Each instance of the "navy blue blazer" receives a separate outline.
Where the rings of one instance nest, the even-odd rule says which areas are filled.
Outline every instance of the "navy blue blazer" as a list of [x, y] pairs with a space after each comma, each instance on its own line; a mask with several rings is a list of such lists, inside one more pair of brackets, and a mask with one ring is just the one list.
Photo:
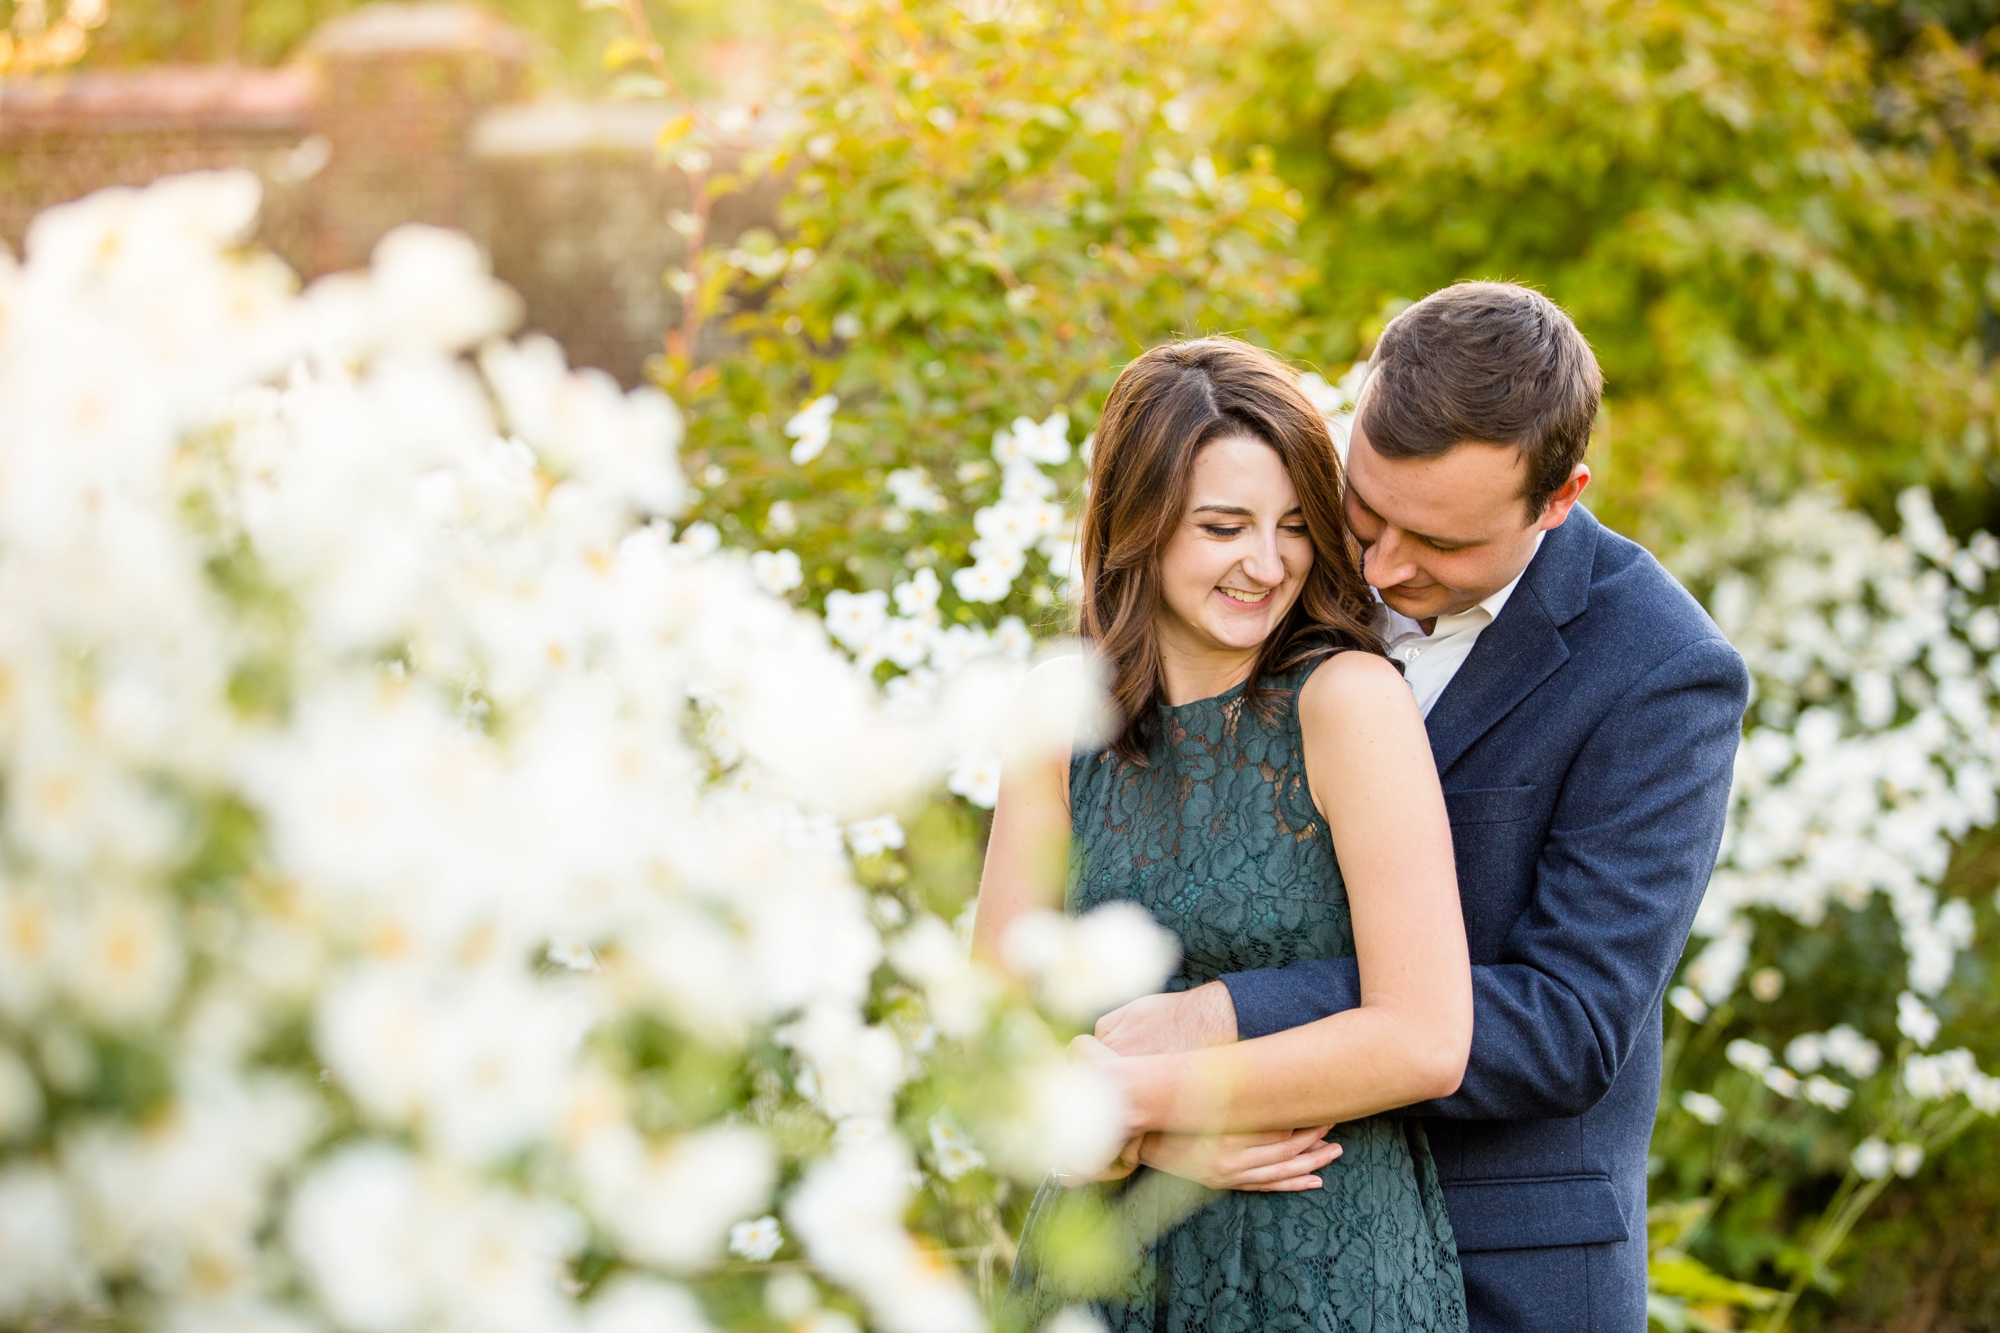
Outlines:
[[[1646, 1160], [1661, 1084], [1662, 1002], [1717, 856], [1749, 685], [1743, 662], [1695, 600], [1644, 550], [1577, 508], [1547, 536], [1511, 597], [1436, 703], [1426, 723], [1449, 814], [1474, 978], [1475, 1029], [1465, 1081], [1453, 1096], [1410, 1108], [1424, 1119], [1463, 1263], [1473, 1333], [1642, 1333], [1646, 1327]], [[1316, 960], [1226, 976], [1243, 1038], [1265, 1035], [1359, 1006], [1358, 968], [1354, 959]]]

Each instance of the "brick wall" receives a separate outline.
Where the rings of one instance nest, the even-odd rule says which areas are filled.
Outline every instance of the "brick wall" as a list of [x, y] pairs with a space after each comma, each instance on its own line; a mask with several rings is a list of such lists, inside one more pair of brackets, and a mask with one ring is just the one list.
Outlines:
[[[682, 242], [665, 217], [688, 204], [688, 182], [676, 169], [654, 165], [654, 140], [671, 113], [663, 104], [523, 101], [523, 72], [531, 51], [524, 36], [475, 7], [451, 4], [383, 4], [328, 22], [286, 68], [184, 67], [0, 81], [0, 238], [18, 254], [28, 222], [41, 209], [109, 185], [139, 185], [165, 174], [202, 168], [247, 167], [263, 178], [266, 199], [261, 238], [306, 277], [361, 264], [382, 232], [405, 220], [463, 228], [486, 247], [496, 269], [524, 298], [526, 327], [557, 336], [575, 363], [597, 365], [634, 384], [679, 310], [661, 275], [685, 257]], [[776, 200], [769, 186], [720, 201], [710, 222], [713, 240], [770, 221]]]

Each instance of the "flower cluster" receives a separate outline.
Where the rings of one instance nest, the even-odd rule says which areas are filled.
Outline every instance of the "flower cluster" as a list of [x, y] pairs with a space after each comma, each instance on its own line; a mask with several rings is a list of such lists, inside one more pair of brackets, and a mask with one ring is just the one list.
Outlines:
[[[1694, 1024], [1738, 1024], [1811, 976], [1751, 962], [1772, 949], [1768, 923], [1785, 921], [1803, 932], [1827, 929], [1832, 908], [1849, 909], [1860, 930], [1871, 901], [1885, 903], [1906, 971], [1883, 979], [1883, 1006], [1864, 1025], [1899, 1048], [1885, 1072], [1882, 1046], [1849, 1023], [1760, 1042], [1745, 1034], [1726, 1042], [1725, 1059], [1770, 1093], [1908, 1137], [1898, 1148], [1871, 1134], [1852, 1151], [1852, 1167], [1864, 1181], [1914, 1173], [1923, 1159], [1925, 1133], [1957, 1132], [1929, 1112], [1953, 1097], [1977, 1113], [2000, 1114], [2000, 1081], [1981, 1072], [1971, 1050], [1925, 1055], [1944, 1027], [1932, 1003], [1949, 998], [1957, 959], [1976, 942], [1974, 902], [1943, 891], [1954, 845], [2000, 816], [2000, 611], [1993, 605], [2000, 544], [1984, 533], [1961, 545], [1947, 534], [1923, 491], [1900, 496], [1901, 533], [1885, 537], [1870, 520], [1823, 494], [1804, 494], [1781, 508], [1746, 511], [1713, 535], [1684, 548], [1673, 561], [1676, 572], [1698, 590], [1753, 672], [1755, 698], [1735, 769], [1731, 814], [1719, 863], [1695, 924], [1696, 945], [1668, 1002]], [[1723, 1099], [1689, 1089], [1678, 1104], [1698, 1121], [1719, 1125], [1727, 1114]], [[1856, 1097], [1881, 1072], [1880, 1094]]]
[[2000, 775], [2000, 613], [1982, 593], [2000, 561], [2000, 542], [1984, 533], [1963, 549], [1948, 537], [1922, 491], [1910, 491], [1900, 500], [1904, 531], [1885, 539], [1868, 519], [1812, 494], [1680, 554], [1676, 568], [1690, 581], [1712, 583], [1711, 611], [1751, 666], [1759, 695], [1737, 766], [1732, 823], [1721, 861], [1695, 929], [1714, 942], [1690, 970], [1689, 982], [1713, 1005], [1733, 991], [1742, 967], [1746, 908], [1769, 907], [1811, 926], [1835, 903], [1858, 908], [1875, 892], [1884, 895], [1901, 929], [1912, 992], [1934, 996], [1949, 980], [1956, 955], [1972, 943], [1973, 912], [1962, 898], [1940, 902], [1937, 887], [1956, 839], [1995, 820]]
[[[1007, 979], [979, 969], [937, 916], [872, 910], [850, 864], [902, 841], [896, 810], [971, 753], [998, 754], [1019, 672], [994, 651], [927, 691], [888, 701], [819, 625], [776, 597], [797, 565], [719, 550], [714, 528], [669, 526], [683, 498], [673, 404], [566, 365], [552, 342], [500, 338], [518, 308], [462, 236], [418, 227], [389, 234], [369, 270], [295, 290], [281, 264], [242, 245], [259, 201], [249, 176], [223, 173], [104, 193], [37, 218], [21, 265], [0, 261], [0, 809], [0, 1324], [105, 1316], [171, 1329], [708, 1330], [742, 1270], [788, 1250], [807, 1262], [764, 1293], [793, 1320], [943, 1333], [982, 1325], [969, 1288], [905, 1226], [913, 1188], [998, 1164], [1027, 1178], [1109, 1157], [1117, 1107]], [[1159, 985], [1157, 926], [1109, 920], [1047, 958], [1041, 988], [1070, 995], [1107, 968], [1134, 992]], [[928, 1071], [920, 1057], [948, 1042], [975, 1098]], [[921, 622], [924, 594], [897, 591], [904, 618]], [[811, 449], [832, 403], [795, 433]]]

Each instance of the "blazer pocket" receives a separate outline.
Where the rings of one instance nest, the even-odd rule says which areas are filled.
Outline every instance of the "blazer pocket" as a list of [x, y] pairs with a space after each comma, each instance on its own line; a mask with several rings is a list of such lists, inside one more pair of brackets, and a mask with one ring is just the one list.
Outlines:
[[1450, 825], [1455, 826], [1512, 822], [1527, 818], [1532, 814], [1537, 787], [1533, 785], [1444, 792]]
[[1443, 1182], [1443, 1195], [1459, 1251], [1464, 1253], [1556, 1247], [1627, 1241], [1630, 1237], [1616, 1191], [1607, 1175], [1577, 1175], [1552, 1177]]

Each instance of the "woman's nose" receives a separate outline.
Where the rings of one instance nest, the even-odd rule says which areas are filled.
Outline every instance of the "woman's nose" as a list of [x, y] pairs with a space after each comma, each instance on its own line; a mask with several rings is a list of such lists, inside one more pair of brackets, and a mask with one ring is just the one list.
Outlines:
[[1271, 587], [1282, 583], [1286, 574], [1276, 533], [1263, 535], [1258, 542], [1255, 550], [1244, 558], [1242, 567], [1246, 575], [1262, 586]]

